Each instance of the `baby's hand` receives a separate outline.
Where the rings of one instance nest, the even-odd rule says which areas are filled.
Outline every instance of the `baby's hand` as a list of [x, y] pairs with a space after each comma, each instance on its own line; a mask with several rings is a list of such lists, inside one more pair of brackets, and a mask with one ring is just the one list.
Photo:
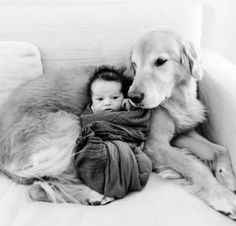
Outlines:
[[122, 109], [125, 110], [129, 111], [133, 108], [132, 107], [131, 103], [130, 103], [128, 98], [125, 98], [122, 102]]

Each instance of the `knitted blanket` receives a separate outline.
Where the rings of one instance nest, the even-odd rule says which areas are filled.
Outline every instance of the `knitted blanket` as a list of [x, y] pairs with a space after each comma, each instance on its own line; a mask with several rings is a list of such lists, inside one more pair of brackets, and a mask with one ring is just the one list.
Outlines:
[[149, 178], [152, 167], [150, 159], [143, 153], [143, 143], [146, 139], [149, 131], [149, 123], [150, 111], [139, 109], [140, 110], [115, 112], [107, 112], [84, 115], [81, 116], [82, 126], [82, 133], [77, 143], [78, 143], [76, 150], [75, 163], [77, 170], [78, 176], [84, 183], [105, 196], [118, 198], [122, 198], [130, 191], [137, 191], [142, 189], [146, 184]]

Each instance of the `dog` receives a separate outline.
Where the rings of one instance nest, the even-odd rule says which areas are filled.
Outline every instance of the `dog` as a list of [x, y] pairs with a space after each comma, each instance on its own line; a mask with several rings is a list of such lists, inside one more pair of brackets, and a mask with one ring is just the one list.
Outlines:
[[74, 148], [81, 129], [80, 122], [78, 117], [89, 101], [85, 83], [94, 70], [93, 66], [87, 68], [83, 68], [79, 71], [60, 71], [50, 74], [45, 74], [35, 79], [31, 80], [20, 86], [10, 95], [0, 109], [0, 171], [16, 182], [29, 185], [29, 196], [34, 200], [58, 202], [56, 203], [67, 202], [79, 203], [91, 205], [103, 205], [113, 200], [113, 198], [105, 197], [83, 184], [76, 176], [76, 171], [73, 162]]
[[[212, 143], [201, 136], [194, 130], [197, 125], [205, 120], [205, 115], [206, 111], [204, 106], [197, 98], [197, 81], [201, 79], [202, 71], [200, 64], [199, 54], [190, 42], [185, 40], [173, 31], [165, 30], [150, 31], [142, 37], [137, 42], [133, 49], [131, 56], [131, 62], [134, 73], [134, 79], [129, 91], [128, 96], [132, 104], [138, 107], [152, 109], [151, 127], [149, 136], [145, 144], [145, 153], [152, 159], [153, 170], [159, 172], [162, 178], [167, 178], [181, 181], [180, 178], [186, 178], [191, 185], [192, 193], [196, 194], [210, 206], [233, 219], [236, 219], [236, 197], [233, 192], [236, 190], [236, 182], [229, 154], [226, 148]], [[212, 162], [211, 169], [205, 162]]]

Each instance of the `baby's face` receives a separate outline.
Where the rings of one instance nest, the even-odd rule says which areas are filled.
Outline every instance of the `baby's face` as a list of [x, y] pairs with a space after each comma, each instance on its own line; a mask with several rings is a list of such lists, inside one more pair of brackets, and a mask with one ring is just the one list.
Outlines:
[[94, 81], [91, 87], [92, 101], [92, 105], [91, 107], [94, 113], [104, 111], [117, 111], [121, 110], [122, 104], [124, 97], [121, 91], [121, 83], [114, 81], [107, 81], [98, 79]]

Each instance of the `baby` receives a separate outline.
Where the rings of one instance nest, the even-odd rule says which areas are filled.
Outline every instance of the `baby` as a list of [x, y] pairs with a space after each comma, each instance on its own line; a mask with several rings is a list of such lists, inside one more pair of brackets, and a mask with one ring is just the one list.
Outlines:
[[95, 71], [88, 84], [88, 92], [91, 101], [89, 108], [90, 114], [86, 113], [80, 116], [82, 130], [79, 138], [77, 141], [76, 154], [74, 159], [74, 163], [77, 170], [77, 176], [85, 184], [101, 194], [103, 194], [107, 197], [120, 198], [124, 197], [128, 192], [141, 190], [147, 183], [152, 167], [150, 160], [143, 151], [144, 142], [147, 138], [149, 130], [149, 125], [150, 111], [148, 110], [135, 108], [127, 112], [129, 104], [127, 97], [127, 92], [132, 81], [124, 73], [124, 69], [117, 69], [111, 66], [101, 66]]
[[90, 79], [88, 85], [88, 93], [90, 97], [91, 103], [90, 107], [94, 113], [106, 111], [111, 111], [130, 110], [130, 105], [127, 96], [128, 89], [131, 83], [131, 80], [124, 76], [124, 68], [118, 69], [114, 67], [110, 66], [101, 66], [96, 70], [94, 74]]

